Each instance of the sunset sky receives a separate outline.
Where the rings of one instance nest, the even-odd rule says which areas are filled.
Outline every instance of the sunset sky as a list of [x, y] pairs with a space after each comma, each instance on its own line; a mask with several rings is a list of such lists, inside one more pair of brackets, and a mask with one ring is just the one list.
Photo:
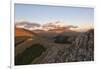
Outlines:
[[42, 25], [43, 24], [48, 23], [46, 22], [60, 21], [64, 24], [73, 25], [77, 26], [81, 28], [83, 27], [84, 28], [93, 27], [94, 19], [94, 9], [92, 8], [86, 8], [76, 7], [72, 7], [62, 6], [64, 7], [60, 6], [54, 6], [40, 5], [36, 5], [32, 4], [34, 5], [30, 4], [31, 5], [27, 4], [15, 4], [15, 10], [14, 8], [15, 14], [15, 22], [21, 21], [25, 21], [36, 22]]

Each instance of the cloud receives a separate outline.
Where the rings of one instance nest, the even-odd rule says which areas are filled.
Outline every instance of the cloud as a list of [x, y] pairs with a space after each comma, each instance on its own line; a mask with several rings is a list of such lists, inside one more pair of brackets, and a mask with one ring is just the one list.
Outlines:
[[14, 24], [18, 27], [31, 28], [38, 27], [42, 26], [40, 24], [33, 22], [23, 21], [21, 22], [17, 22]]
[[51, 29], [66, 29], [67, 30], [71, 28], [78, 28], [78, 26], [71, 25], [67, 25], [61, 22], [53, 22], [55, 23], [49, 22], [51, 23], [47, 23], [42, 26], [42, 27], [50, 30]]
[[51, 30], [55, 29], [62, 30], [69, 30], [73, 29], [78, 28], [78, 26], [70, 25], [65, 25], [67, 24], [59, 21], [46, 23], [46, 24], [41, 25], [35, 22], [23, 21], [19, 21], [21, 22], [16, 22], [15, 25], [17, 27], [23, 28], [31, 30], [41, 29], [44, 30]]
[[44, 28], [56, 28], [56, 25], [51, 23], [48, 23], [41, 26]]
[[67, 25], [69, 26], [66, 26], [66, 28], [78, 28], [78, 26], [71, 25]]

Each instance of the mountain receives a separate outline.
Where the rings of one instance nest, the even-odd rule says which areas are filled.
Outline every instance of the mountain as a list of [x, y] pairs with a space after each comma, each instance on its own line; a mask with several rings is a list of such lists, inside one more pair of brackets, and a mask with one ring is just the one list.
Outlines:
[[94, 30], [92, 29], [87, 32], [83, 33], [82, 33], [78, 36], [76, 37], [74, 41], [73, 41], [71, 45], [65, 45], [53, 46], [50, 48], [45, 51], [47, 52], [44, 52], [44, 54], [40, 56], [41, 57], [36, 60], [38, 61], [33, 61], [33, 63], [37, 63], [41, 64], [48, 63], [59, 63], [68, 62], [72, 62], [87, 61], [93, 61], [94, 59]]
[[93, 61], [94, 59], [94, 29], [90, 29], [90, 30], [84, 33], [83, 33], [76, 38], [75, 41], [74, 40], [70, 49], [69, 48], [70, 51], [68, 52], [72, 52], [69, 54], [70, 59], [69, 57], [66, 61], [70, 61], [68, 62], [73, 61]]
[[18, 36], [32, 36], [36, 35], [36, 34], [28, 30], [21, 28], [15, 28], [15, 34], [16, 38]]
[[62, 28], [59, 28], [55, 29], [51, 29], [47, 31], [49, 31], [59, 33], [72, 31], [72, 30]]

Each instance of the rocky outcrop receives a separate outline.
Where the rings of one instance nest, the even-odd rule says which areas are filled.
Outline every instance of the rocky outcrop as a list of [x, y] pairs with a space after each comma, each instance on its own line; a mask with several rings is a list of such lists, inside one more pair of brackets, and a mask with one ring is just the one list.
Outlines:
[[72, 43], [73, 44], [67, 45], [61, 45], [61, 44], [58, 46], [53, 46], [49, 49], [47, 49], [47, 51], [42, 55], [41, 55], [39, 59], [42, 57], [42, 61], [41, 59], [38, 63], [42, 64], [45, 63], [55, 63], [70, 62], [85, 61], [93, 61], [94, 59], [94, 30], [92, 29], [87, 32], [83, 33], [82, 33], [77, 37], [76, 38]]
[[39, 61], [40, 64], [43, 63], [41, 64], [46, 63], [58, 63], [65, 62], [66, 58], [66, 46], [61, 46], [63, 47], [59, 46], [56, 46], [58, 47], [54, 46], [52, 47], [45, 52], [45, 55], [41, 61]]
[[94, 30], [92, 29], [87, 32], [83, 33], [74, 40], [76, 41], [73, 41], [73, 43], [71, 47], [69, 49], [69, 53], [67, 57], [68, 57], [70, 58], [66, 58], [67, 63], [68, 62], [81, 61], [93, 61], [94, 59]]

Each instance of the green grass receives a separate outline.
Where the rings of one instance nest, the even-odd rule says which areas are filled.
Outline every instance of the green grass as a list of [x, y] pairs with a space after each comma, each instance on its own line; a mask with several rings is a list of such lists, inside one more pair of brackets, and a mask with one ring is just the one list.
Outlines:
[[29, 49], [28, 47], [23, 53], [19, 54], [15, 57], [15, 65], [26, 65], [31, 63], [34, 59], [38, 57], [46, 50], [42, 45], [38, 44], [36, 44], [32, 45]]

